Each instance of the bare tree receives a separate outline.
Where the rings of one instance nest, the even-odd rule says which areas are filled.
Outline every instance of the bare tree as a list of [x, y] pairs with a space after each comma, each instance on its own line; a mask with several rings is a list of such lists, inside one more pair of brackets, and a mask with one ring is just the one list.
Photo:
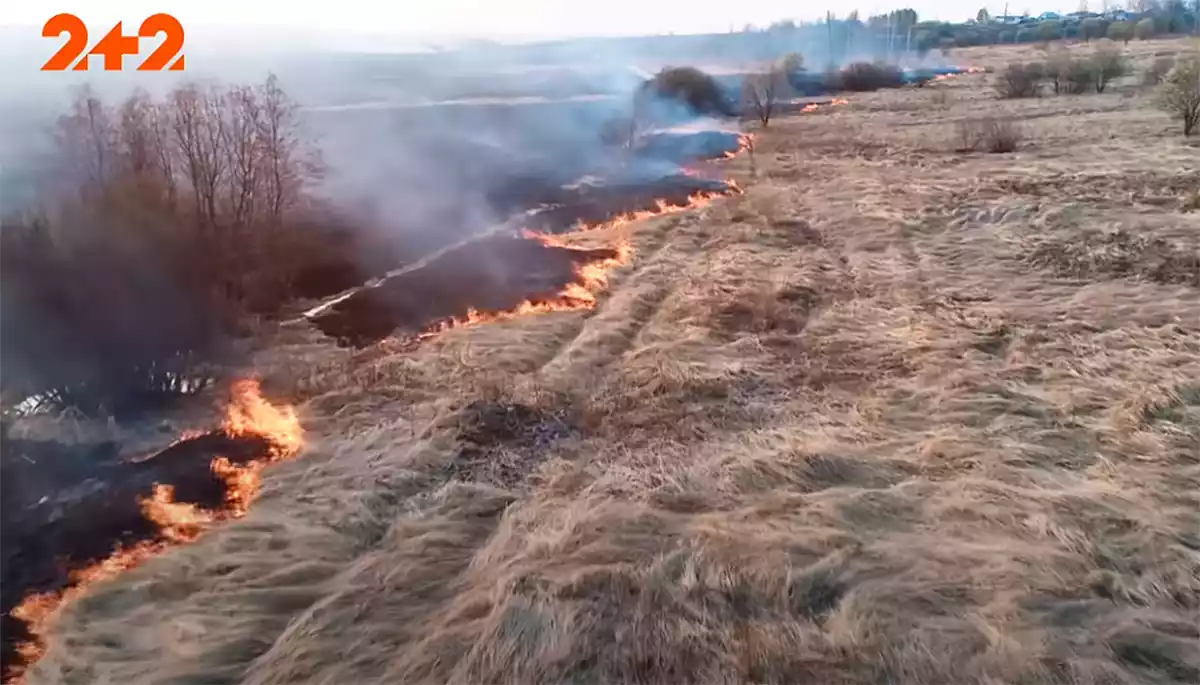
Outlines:
[[298, 107], [280, 87], [276, 76], [272, 73], [258, 91], [262, 109], [259, 136], [263, 144], [266, 163], [266, 203], [269, 221], [276, 226], [281, 224], [287, 210], [297, 202], [307, 184], [321, 173], [321, 161], [314, 148], [306, 147], [300, 137], [296, 117]]
[[227, 135], [223, 152], [227, 158], [226, 162], [229, 172], [225, 179], [225, 194], [230, 223], [235, 234], [240, 234], [256, 216], [256, 204], [262, 184], [262, 158], [266, 148], [260, 139], [262, 111], [255, 89], [247, 87], [239, 87], [230, 90], [228, 95], [227, 122]]
[[755, 114], [765, 128], [769, 124], [779, 98], [788, 86], [787, 72], [783, 63], [769, 64], [763, 72], [749, 74], [745, 79], [743, 85], [743, 101], [752, 107]]
[[89, 87], [85, 86], [78, 91], [68, 114], [59, 119], [56, 135], [58, 147], [62, 153], [60, 157], [65, 175], [58, 180], [64, 185], [74, 187], [82, 197], [90, 197], [100, 192], [109, 176], [115, 132], [112, 121], [112, 113]]

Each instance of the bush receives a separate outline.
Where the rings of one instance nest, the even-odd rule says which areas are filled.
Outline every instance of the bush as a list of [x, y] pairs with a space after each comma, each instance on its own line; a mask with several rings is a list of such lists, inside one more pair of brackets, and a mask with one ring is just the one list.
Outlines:
[[645, 102], [644, 97], [648, 94], [686, 104], [698, 115], [718, 115], [734, 117], [737, 113], [714, 78], [706, 73], [693, 67], [667, 67], [645, 83], [639, 93], [641, 103]]
[[1158, 103], [1162, 109], [1183, 122], [1183, 131], [1185, 136], [1190, 136], [1200, 123], [1200, 57], [1191, 57], [1177, 63], [1164, 79], [1158, 94]]
[[903, 84], [903, 74], [897, 67], [884, 64], [864, 62], [856, 62], [844, 67], [839, 74], [839, 82], [842, 90], [854, 92], [866, 92], [888, 87], [897, 87]]
[[1062, 23], [1058, 21], [1044, 21], [1037, 25], [1037, 34], [1040, 39], [1044, 41], [1052, 41], [1061, 39], [1063, 35]]
[[1159, 57], [1143, 72], [1142, 79], [1143, 86], [1158, 86], [1163, 82], [1166, 76], [1175, 65], [1176, 61], [1173, 57]]
[[1147, 18], [1137, 22], [1134, 28], [1134, 36], [1140, 40], [1147, 40], [1153, 37], [1156, 32], [1156, 27], [1153, 19]]
[[1016, 150], [1022, 138], [1019, 128], [1011, 120], [990, 118], [975, 120], [966, 120], [959, 123], [956, 128], [956, 151], [961, 152], [975, 151], [981, 148], [990, 153], [1009, 153]]
[[1075, 60], [1074, 60], [1069, 51], [1062, 47], [1058, 47], [1048, 52], [1043, 76], [1051, 82], [1054, 94], [1058, 95], [1063, 93], [1068, 74]]
[[1011, 64], [999, 75], [995, 88], [1000, 97], [1008, 99], [1037, 97], [1039, 93], [1039, 66], [1032, 64]]
[[1094, 81], [1094, 86], [1097, 93], [1103, 93], [1107, 86], [1112, 80], [1122, 77], [1128, 73], [1128, 67], [1127, 60], [1120, 48], [1110, 41], [1097, 46], [1091, 58], [1090, 67]]
[[1081, 23], [1080, 30], [1080, 36], [1086, 40], [1098, 39], [1105, 36], [1108, 28], [1107, 23], [1101, 19], [1097, 18], [1087, 18]]
[[1029, 78], [1035, 81], [1040, 81], [1046, 78], [1048, 71], [1048, 65], [1043, 62], [1029, 62], [1024, 65], [1025, 71]]
[[981, 142], [981, 136], [978, 122], [970, 120], [963, 120], [956, 125], [955, 132], [955, 151], [963, 153], [977, 150]]
[[1017, 31], [1016, 36], [1016, 42], [1021, 43], [1030, 43], [1036, 41], [1038, 38], [1038, 32], [1031, 28], [1022, 28]]
[[1064, 66], [1064, 71], [1061, 76], [1060, 93], [1076, 95], [1085, 93], [1095, 85], [1095, 75], [1093, 69], [1093, 63], [1089, 60], [1080, 60], [1070, 59]]
[[1107, 36], [1112, 40], [1127, 43], [1134, 37], [1134, 23], [1127, 21], [1118, 21], [1111, 24], [1108, 29]]
[[1016, 150], [1022, 138], [1019, 128], [1011, 121], [1004, 119], [987, 119], [982, 122], [982, 144], [989, 153], [1009, 153]]

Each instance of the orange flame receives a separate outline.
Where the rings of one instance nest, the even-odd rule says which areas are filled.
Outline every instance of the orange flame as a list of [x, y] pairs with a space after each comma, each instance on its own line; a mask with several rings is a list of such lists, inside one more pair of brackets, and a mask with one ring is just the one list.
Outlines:
[[[615, 247], [616, 256], [575, 267], [574, 280], [553, 297], [545, 300], [526, 300], [510, 310], [497, 312], [483, 312], [470, 308], [465, 315], [440, 321], [417, 336], [418, 340], [426, 339], [448, 330], [477, 324], [504, 321], [532, 314], [589, 309], [596, 305], [599, 292], [607, 288], [609, 270], [628, 263], [633, 253], [632, 247], [626, 243], [620, 243]], [[573, 249], [566, 246], [559, 237], [525, 230], [521, 233], [528, 239], [537, 240], [545, 245]]]
[[826, 103], [819, 103], [811, 102], [804, 105], [799, 111], [801, 113], [810, 113], [830, 107], [849, 104], [849, 100], [842, 98], [835, 98]]
[[[735, 181], [726, 180], [726, 192], [700, 192], [689, 195], [684, 204], [673, 204], [661, 199], [657, 200], [654, 209], [630, 212], [621, 214], [607, 221], [596, 224], [586, 224], [582, 222], [575, 227], [574, 233], [605, 229], [616, 229], [637, 221], [668, 215], [705, 207], [718, 198], [726, 194], [741, 194], [742, 190]], [[566, 246], [559, 242], [556, 246]]]
[[[85, 593], [93, 584], [109, 580], [174, 546], [195, 541], [216, 522], [244, 516], [261, 489], [261, 475], [267, 464], [294, 457], [304, 445], [304, 434], [294, 407], [273, 405], [263, 397], [257, 380], [245, 379], [234, 382], [222, 429], [232, 437], [256, 436], [266, 439], [270, 446], [263, 459], [237, 466], [224, 456], [214, 458], [209, 468], [226, 484], [224, 507], [209, 511], [190, 503], [176, 501], [174, 486], [167, 484], [154, 484], [151, 495], [139, 501], [143, 517], [157, 526], [158, 539], [127, 546], [118, 546], [108, 557], [94, 565], [70, 572], [68, 586], [63, 591], [28, 595], [10, 614], [25, 623], [35, 639], [17, 646], [20, 662], [4, 675], [15, 683], [22, 679], [27, 668], [44, 654], [44, 639], [60, 609]], [[203, 434], [195, 431], [188, 431], [171, 445]]]
[[255, 379], [243, 379], [234, 383], [231, 389], [232, 400], [221, 428], [232, 437], [255, 436], [266, 438], [271, 445], [271, 462], [293, 457], [304, 444], [304, 434], [295, 409], [290, 406], [277, 407], [263, 398], [259, 382]]
[[[608, 287], [608, 272], [617, 267], [628, 263], [634, 251], [627, 242], [620, 242], [614, 248], [616, 253], [614, 257], [576, 267], [573, 281], [565, 286], [556, 296], [547, 300], [526, 300], [510, 310], [498, 312], [483, 312], [470, 308], [465, 315], [444, 320], [435, 324], [412, 339], [419, 342], [451, 329], [482, 323], [504, 321], [531, 314], [588, 309], [596, 306], [598, 294]], [[724, 193], [704, 192], [690, 195], [686, 204], [676, 205], [658, 199], [655, 209], [626, 213], [606, 222], [593, 225], [581, 224], [573, 234], [592, 231], [620, 229], [635, 221], [704, 207]], [[535, 240], [549, 247], [573, 249], [564, 238], [523, 228], [520, 233], [525, 239]], [[727, 194], [740, 194], [744, 191], [734, 180], [726, 180]]]

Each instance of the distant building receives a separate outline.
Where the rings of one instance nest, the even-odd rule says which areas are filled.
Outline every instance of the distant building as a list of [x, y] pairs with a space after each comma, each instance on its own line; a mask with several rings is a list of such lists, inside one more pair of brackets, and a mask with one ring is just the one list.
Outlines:
[[1037, 17], [1038, 21], [1054, 21], [1059, 20], [1063, 17], [1057, 13], [1053, 12], [1044, 12]]
[[1018, 25], [1026, 22], [1029, 18], [1024, 16], [1010, 15], [1001, 15], [993, 18], [993, 21], [1005, 25]]

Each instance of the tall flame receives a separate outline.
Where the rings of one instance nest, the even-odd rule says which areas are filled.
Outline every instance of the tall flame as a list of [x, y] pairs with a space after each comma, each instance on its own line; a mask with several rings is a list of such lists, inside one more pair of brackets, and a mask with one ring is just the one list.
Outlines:
[[[222, 429], [229, 437], [254, 437], [266, 439], [270, 447], [261, 459], [237, 466], [224, 456], [215, 457], [210, 464], [211, 471], [226, 485], [223, 507], [209, 511], [190, 503], [176, 501], [174, 486], [154, 483], [151, 494], [139, 501], [142, 515], [157, 527], [158, 539], [115, 548], [109, 557], [91, 566], [70, 572], [68, 585], [63, 591], [28, 595], [10, 614], [25, 623], [35, 639], [19, 645], [17, 649], [21, 662], [4, 675], [15, 683], [22, 680], [26, 669], [44, 654], [44, 637], [61, 608], [85, 593], [91, 585], [109, 580], [174, 546], [195, 541], [216, 522], [243, 517], [261, 489], [261, 476], [267, 464], [294, 457], [304, 445], [304, 434], [294, 407], [273, 405], [263, 397], [258, 380], [245, 379], [234, 382]], [[197, 433], [189, 431], [186, 437], [171, 444], [195, 437]]]
[[277, 406], [270, 403], [262, 396], [260, 384], [256, 379], [243, 379], [235, 382], [231, 389], [232, 400], [228, 408], [222, 427], [225, 432], [233, 437], [258, 436], [266, 439], [271, 445], [270, 455], [273, 461], [290, 458], [300, 450], [304, 443], [304, 434], [295, 409], [290, 406]]

